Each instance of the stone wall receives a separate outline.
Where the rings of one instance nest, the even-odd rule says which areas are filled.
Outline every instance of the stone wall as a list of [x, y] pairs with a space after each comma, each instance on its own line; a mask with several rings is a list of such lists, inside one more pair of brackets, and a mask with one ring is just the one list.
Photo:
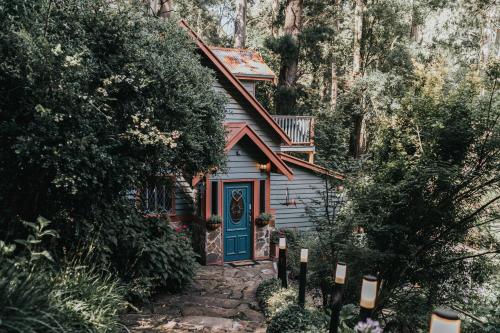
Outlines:
[[223, 265], [223, 256], [222, 233], [222, 225], [215, 230], [206, 230], [206, 244], [205, 248], [206, 258], [206, 265]]
[[271, 226], [267, 225], [262, 227], [255, 225], [255, 259], [268, 259], [270, 254], [270, 242]]

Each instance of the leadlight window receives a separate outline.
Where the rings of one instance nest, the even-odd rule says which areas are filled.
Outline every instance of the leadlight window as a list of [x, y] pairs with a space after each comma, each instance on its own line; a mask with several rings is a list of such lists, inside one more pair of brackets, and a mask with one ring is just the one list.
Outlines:
[[231, 219], [233, 223], [239, 223], [239, 222], [243, 216], [244, 212], [243, 195], [242, 191], [240, 190], [232, 190], [231, 196], [230, 207], [230, 211]]
[[174, 194], [171, 186], [164, 184], [148, 184], [140, 193], [140, 206], [142, 211], [147, 214], [169, 214], [173, 212], [173, 206]]

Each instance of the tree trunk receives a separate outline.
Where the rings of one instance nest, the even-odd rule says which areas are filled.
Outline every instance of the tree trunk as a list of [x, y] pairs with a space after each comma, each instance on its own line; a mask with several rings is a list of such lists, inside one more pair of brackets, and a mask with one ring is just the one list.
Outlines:
[[423, 36], [422, 31], [423, 30], [422, 25], [412, 21], [412, 23], [410, 33], [410, 38], [419, 45], [421, 44], [423, 40]]
[[338, 83], [337, 68], [336, 63], [334, 58], [331, 63], [331, 85], [330, 100], [331, 108], [332, 112], [336, 110], [338, 94]]
[[[363, 25], [364, 0], [356, 0], [354, 15], [354, 24], [353, 31], [354, 35], [353, 48], [353, 57], [351, 83], [349, 84], [353, 84], [355, 80], [361, 76], [361, 64], [362, 60], [361, 53], [361, 45]], [[355, 158], [359, 158], [365, 151], [366, 145], [366, 127], [364, 111], [364, 106], [361, 106], [361, 110], [359, 114], [354, 115], [353, 119], [354, 125], [353, 132], [351, 140], [352, 154]], [[361, 104], [364, 104], [364, 97], [360, 95], [359, 100]]]
[[364, 5], [363, 0], [356, 0], [354, 14], [354, 25], [353, 32], [354, 36], [353, 47], [352, 77], [352, 81], [360, 75], [361, 67], [361, 44], [363, 24], [363, 13]]
[[170, 18], [173, 13], [174, 9], [173, 4], [173, 0], [160, 0], [160, 4], [158, 12], [158, 16], [162, 18], [166, 19]]
[[236, 15], [234, 27], [234, 48], [245, 48], [246, 38], [246, 24], [247, 4], [247, 0], [236, 0]]
[[293, 113], [296, 107], [296, 94], [295, 89], [297, 80], [299, 53], [299, 47], [298, 36], [301, 31], [302, 25], [303, 0], [287, 0], [286, 4], [285, 15], [284, 33], [290, 37], [292, 51], [287, 54], [281, 54], [281, 66], [279, 75], [278, 86], [279, 90], [276, 108], [278, 114]]
[[[331, 112], [335, 111], [337, 106], [338, 92], [338, 79], [336, 59], [335, 54], [332, 54], [331, 69], [331, 85], [330, 98]], [[340, 31], [340, 21], [339, 17], [340, 11], [340, 0], [335, 0], [336, 12], [336, 16], [334, 22], [334, 29], [335, 37], [337, 37]]]
[[279, 0], [272, 0], [272, 8], [271, 6], [272, 14], [272, 24], [271, 29], [272, 37], [274, 38], [278, 37], [279, 33], [279, 27], [278, 29], [277, 19], [280, 5]]

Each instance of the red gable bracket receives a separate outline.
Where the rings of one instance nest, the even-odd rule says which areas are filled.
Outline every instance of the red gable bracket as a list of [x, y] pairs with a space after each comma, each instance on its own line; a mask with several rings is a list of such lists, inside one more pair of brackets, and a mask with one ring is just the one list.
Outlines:
[[235, 144], [239, 142], [243, 137], [247, 136], [262, 152], [277, 169], [281, 173], [286, 176], [289, 180], [293, 180], [293, 172], [265, 142], [255, 133], [251, 127], [244, 123], [225, 123], [226, 128], [228, 131], [227, 143], [226, 144], [225, 151], [228, 152], [233, 148]]
[[210, 48], [190, 27], [185, 20], [180, 20], [180, 26], [187, 30], [188, 34], [192, 37], [199, 48], [203, 53], [215, 66], [230, 82], [242, 96], [263, 118], [274, 130], [281, 138], [285, 144], [292, 145], [291, 140], [285, 132], [274, 120], [271, 116], [257, 100], [252, 94], [247, 91], [238, 79], [227, 67], [214, 53]]
[[341, 173], [313, 164], [295, 157], [287, 154], [282, 153], [278, 153], [279, 156], [283, 161], [294, 164], [301, 167], [308, 169], [312, 171], [332, 177], [341, 180], [345, 179], [345, 175]]

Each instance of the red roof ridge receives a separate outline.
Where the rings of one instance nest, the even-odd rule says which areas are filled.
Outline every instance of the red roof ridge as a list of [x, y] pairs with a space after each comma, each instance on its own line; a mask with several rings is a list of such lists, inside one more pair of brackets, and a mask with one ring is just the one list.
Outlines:
[[250, 48], [234, 48], [226, 47], [216, 46], [206, 45], [210, 48], [213, 49], [222, 50], [226, 50], [230, 51], [233, 50], [245, 52], [254, 52], [259, 53], [258, 51]]
[[212, 51], [208, 45], [195, 33], [185, 20], [180, 20], [180, 25], [187, 30], [189, 35], [194, 39], [200, 49], [216, 66], [222, 73], [235, 87], [240, 93], [249, 103], [266, 121], [275, 131], [288, 146], [292, 144], [291, 140], [286, 133], [274, 120], [269, 113], [257, 100], [251, 93], [249, 93], [239, 80], [227, 67]]
[[282, 153], [278, 153], [279, 157], [286, 162], [288, 162], [310, 170], [336, 178], [341, 180], [345, 179], [345, 175], [339, 172], [308, 162], [288, 154]]

